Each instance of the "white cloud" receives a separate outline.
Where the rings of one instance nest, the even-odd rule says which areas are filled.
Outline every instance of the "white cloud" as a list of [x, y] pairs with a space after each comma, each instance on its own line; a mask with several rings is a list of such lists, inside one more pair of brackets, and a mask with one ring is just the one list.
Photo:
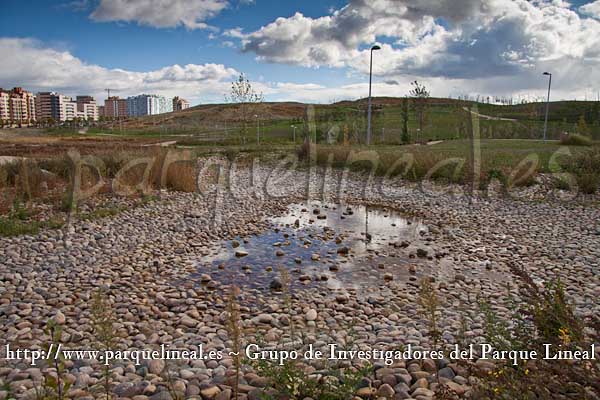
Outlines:
[[600, 0], [596, 0], [595, 2], [584, 5], [580, 7], [579, 6], [579, 11], [584, 14], [595, 18], [600, 19]]
[[86, 63], [66, 51], [60, 51], [45, 47], [33, 39], [11, 38], [0, 38], [0, 54], [12, 54], [0, 64], [0, 87], [22, 86], [31, 91], [58, 91], [68, 95], [90, 94], [104, 99], [104, 88], [114, 89], [116, 95], [125, 96], [143, 93], [155, 93], [170, 96], [178, 95], [196, 102], [221, 101], [231, 82], [238, 74], [236, 70], [220, 64], [190, 64], [182, 66], [176, 64], [152, 71], [144, 72], [137, 72], [120, 69], [110, 69], [100, 66]]
[[90, 16], [93, 20], [102, 22], [117, 21], [135, 22], [139, 24], [159, 28], [170, 28], [182, 26], [188, 29], [202, 29], [211, 28], [205, 21], [215, 16], [228, 6], [228, 0], [102, 0]]
[[[170, 96], [180, 95], [194, 103], [221, 102], [230, 88], [230, 82], [238, 76], [238, 71], [220, 64], [186, 65], [172, 65], [152, 71], [136, 72], [123, 69], [112, 69], [86, 63], [66, 51], [45, 47], [40, 43], [30, 39], [12, 38], [0, 38], [0, 54], [12, 54], [0, 64], [0, 87], [22, 86], [35, 92], [53, 90], [72, 96], [84, 94], [92, 95], [101, 100], [105, 98], [104, 88], [108, 87], [115, 90], [114, 94], [124, 97], [142, 93], [154, 93]], [[592, 95], [593, 84], [600, 80], [596, 62], [592, 60], [583, 63], [574, 58], [568, 60], [560, 59], [545, 61], [536, 67], [507, 78], [503, 76], [450, 78], [443, 76], [422, 76], [418, 74], [394, 75], [390, 77], [375, 77], [373, 85], [373, 96], [405, 96], [410, 88], [410, 82], [416, 79], [425, 83], [435, 97], [477, 94], [507, 96], [542, 97], [547, 87], [547, 80], [540, 74], [546, 69], [554, 72], [552, 96], [553, 100], [580, 98]], [[256, 90], [263, 93], [267, 101], [295, 101], [324, 103], [337, 100], [365, 98], [368, 93], [368, 80], [362, 75], [360, 83], [356, 83], [357, 76], [349, 77], [354, 83], [334, 87], [310, 82], [266, 82], [259, 79], [252, 82]], [[377, 54], [377, 62], [385, 65], [388, 51], [393, 51], [385, 48]], [[516, 60], [518, 55], [510, 55]]]
[[525, 0], [350, 0], [348, 5], [327, 15], [317, 18], [306, 17], [301, 12], [287, 18], [279, 18], [254, 32], [244, 34], [239, 30], [234, 33], [241, 39], [243, 51], [255, 53], [259, 61], [291, 64], [317, 68], [322, 66], [347, 68], [363, 73], [368, 72], [369, 46], [379, 40], [384, 43], [374, 66], [374, 74], [391, 77], [409, 74], [425, 77], [469, 78], [473, 79], [502, 76], [508, 77], [527, 73], [552, 61], [578, 62], [582, 69], [588, 61], [600, 60], [597, 38], [600, 33], [600, 22], [590, 18], [581, 18], [565, 1]]

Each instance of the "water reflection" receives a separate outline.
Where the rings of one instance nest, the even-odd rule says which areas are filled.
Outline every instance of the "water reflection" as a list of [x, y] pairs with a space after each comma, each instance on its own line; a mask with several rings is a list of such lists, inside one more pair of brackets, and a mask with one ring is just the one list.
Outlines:
[[[418, 240], [428, 229], [417, 220], [407, 218], [391, 210], [360, 205], [344, 206], [312, 202], [290, 205], [284, 215], [270, 219], [272, 228], [259, 235], [237, 239], [237, 243], [225, 242], [211, 254], [199, 261], [199, 273], [210, 273], [213, 278], [224, 284], [235, 283], [240, 286], [267, 288], [280, 267], [287, 268], [290, 272], [292, 286], [298, 286], [321, 283], [330, 289], [349, 289], [358, 290], [383, 284], [383, 273], [392, 273], [395, 279], [408, 276], [408, 264], [417, 262], [398, 249]], [[236, 252], [240, 255], [247, 252], [246, 256], [238, 257]]]

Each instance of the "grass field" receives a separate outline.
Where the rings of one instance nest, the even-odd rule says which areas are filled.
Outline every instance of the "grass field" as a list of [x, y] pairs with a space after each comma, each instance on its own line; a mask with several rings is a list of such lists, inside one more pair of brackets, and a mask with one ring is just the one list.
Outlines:
[[[347, 101], [326, 105], [310, 105], [298, 103], [262, 103], [255, 106], [251, 112], [252, 116], [245, 124], [240, 119], [237, 106], [230, 104], [202, 105], [181, 112], [103, 123], [101, 127], [90, 128], [88, 134], [115, 134], [127, 136], [175, 137], [189, 145], [242, 144], [256, 141], [257, 128], [263, 142], [282, 143], [293, 143], [294, 125], [297, 143], [311, 130], [312, 122], [318, 143], [325, 142], [329, 139], [339, 143], [346, 139], [354, 144], [364, 143], [366, 128], [366, 100], [356, 101]], [[410, 108], [408, 124], [411, 141], [463, 139], [468, 137], [473, 116], [469, 110], [479, 113], [480, 132], [483, 138], [510, 139], [534, 139], [543, 137], [545, 103], [539, 103], [502, 106], [449, 99], [429, 99], [423, 132], [418, 132], [417, 115]], [[600, 102], [551, 102], [548, 129], [548, 138], [559, 139], [561, 132], [584, 133], [596, 140], [600, 140]], [[373, 143], [400, 143], [403, 123], [400, 98], [375, 98], [373, 102]], [[314, 109], [313, 119], [306, 116], [309, 106]], [[578, 132], [583, 128], [578, 124], [581, 118], [585, 121], [584, 132]], [[71, 128], [61, 128], [55, 132], [68, 132]]]

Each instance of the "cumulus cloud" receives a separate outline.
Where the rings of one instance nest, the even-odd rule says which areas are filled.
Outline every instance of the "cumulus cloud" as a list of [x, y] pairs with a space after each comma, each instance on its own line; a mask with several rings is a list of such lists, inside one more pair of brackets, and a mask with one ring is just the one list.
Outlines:
[[97, 8], [91, 13], [90, 18], [96, 21], [106, 22], [115, 21], [137, 22], [139, 24], [159, 28], [170, 28], [182, 26], [188, 29], [205, 29], [210, 27], [205, 21], [215, 16], [229, 5], [227, 0], [102, 0]]
[[[369, 46], [379, 40], [383, 49], [377, 54], [378, 60], [374, 67], [374, 74], [392, 78], [398, 75], [412, 74], [425, 77], [472, 78], [503, 76], [507, 77], [533, 70], [553, 60], [578, 60], [582, 65], [586, 62], [600, 59], [596, 39], [600, 33], [600, 22], [591, 18], [583, 18], [564, 1], [485, 0], [351, 0], [348, 5], [325, 16], [314, 18], [298, 13], [286, 18], [279, 18], [256, 31], [248, 33], [234, 32], [241, 40], [243, 51], [256, 54], [258, 60], [314, 67], [347, 67], [362, 73], [368, 72]], [[581, 7], [591, 15], [598, 2]]]
[[229, 82], [239, 74], [236, 70], [220, 64], [202, 64], [172, 65], [153, 71], [137, 72], [120, 69], [109, 69], [98, 65], [88, 64], [68, 52], [45, 47], [35, 40], [19, 38], [0, 38], [0, 54], [12, 54], [0, 64], [0, 87], [9, 87], [19, 85], [33, 91], [58, 91], [68, 95], [91, 94], [99, 98], [104, 98], [103, 90], [108, 87], [115, 90], [115, 94], [125, 96], [143, 93], [155, 93], [169, 96], [180, 95], [199, 102], [211, 99], [216, 102], [221, 99], [229, 86]]
[[596, 0], [595, 2], [584, 5], [579, 8], [579, 11], [584, 14], [595, 18], [600, 19], [600, 0]]

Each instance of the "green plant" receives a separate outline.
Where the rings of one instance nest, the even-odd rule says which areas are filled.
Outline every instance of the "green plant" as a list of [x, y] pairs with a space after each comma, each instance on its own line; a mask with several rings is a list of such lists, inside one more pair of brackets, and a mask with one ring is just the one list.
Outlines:
[[47, 366], [55, 372], [43, 371], [43, 383], [41, 387], [35, 387], [37, 400], [66, 400], [68, 392], [72, 384], [65, 380], [65, 361], [63, 353], [59, 351], [62, 337], [62, 327], [52, 319], [48, 321], [44, 330], [45, 334], [49, 336], [49, 341], [42, 346], [47, 355]]
[[241, 338], [242, 332], [240, 327], [241, 321], [239, 306], [237, 300], [240, 290], [237, 286], [231, 286], [229, 292], [227, 300], [227, 315], [226, 328], [232, 344], [233, 361], [234, 365], [235, 373], [233, 389], [233, 398], [238, 398], [239, 390], [239, 378], [241, 370], [241, 353], [242, 349]]
[[4, 236], [7, 237], [28, 234], [36, 234], [39, 232], [40, 224], [35, 221], [24, 221], [20, 219], [17, 219], [11, 216], [6, 217], [0, 217], [0, 236]]
[[439, 301], [436, 290], [428, 277], [427, 277], [420, 280], [420, 285], [418, 303], [423, 310], [425, 318], [427, 319], [429, 326], [429, 335], [433, 341], [433, 348], [437, 349], [438, 345], [441, 341], [442, 335], [438, 322], [439, 305]]
[[[104, 352], [113, 350], [116, 343], [116, 336], [114, 330], [114, 323], [116, 322], [112, 305], [109, 299], [109, 293], [103, 289], [99, 289], [94, 292], [90, 306], [91, 318], [91, 323], [96, 343]], [[111, 391], [111, 386], [110, 365], [104, 362], [103, 371], [103, 386], [106, 399], [112, 398]]]
[[268, 360], [258, 360], [252, 365], [260, 375], [268, 378], [269, 383], [263, 395], [264, 399], [300, 399], [309, 398], [327, 400], [346, 400], [352, 398], [358, 388], [361, 381], [372, 372], [372, 366], [368, 364], [358, 367], [353, 367], [324, 371], [321, 380], [311, 376], [305, 365], [294, 361], [288, 361], [281, 363]]
[[[595, 339], [585, 336], [585, 325], [581, 319], [576, 316], [572, 305], [568, 300], [562, 283], [558, 280], [549, 281], [543, 288], [539, 288], [526, 271], [512, 263], [510, 267], [514, 275], [519, 278], [521, 299], [518, 303], [509, 297], [513, 312], [509, 320], [500, 319], [491, 308], [484, 304], [481, 310], [484, 314], [486, 338], [497, 350], [534, 350], [539, 354], [545, 354], [547, 344], [563, 351], [582, 351]], [[596, 398], [600, 392], [600, 372], [592, 360], [585, 360], [551, 359], [539, 358], [535, 360], [520, 360], [516, 363], [508, 362], [497, 364], [497, 368], [486, 375], [474, 389], [474, 397], [480, 399], [542, 399], [547, 400], [561, 398]]]

